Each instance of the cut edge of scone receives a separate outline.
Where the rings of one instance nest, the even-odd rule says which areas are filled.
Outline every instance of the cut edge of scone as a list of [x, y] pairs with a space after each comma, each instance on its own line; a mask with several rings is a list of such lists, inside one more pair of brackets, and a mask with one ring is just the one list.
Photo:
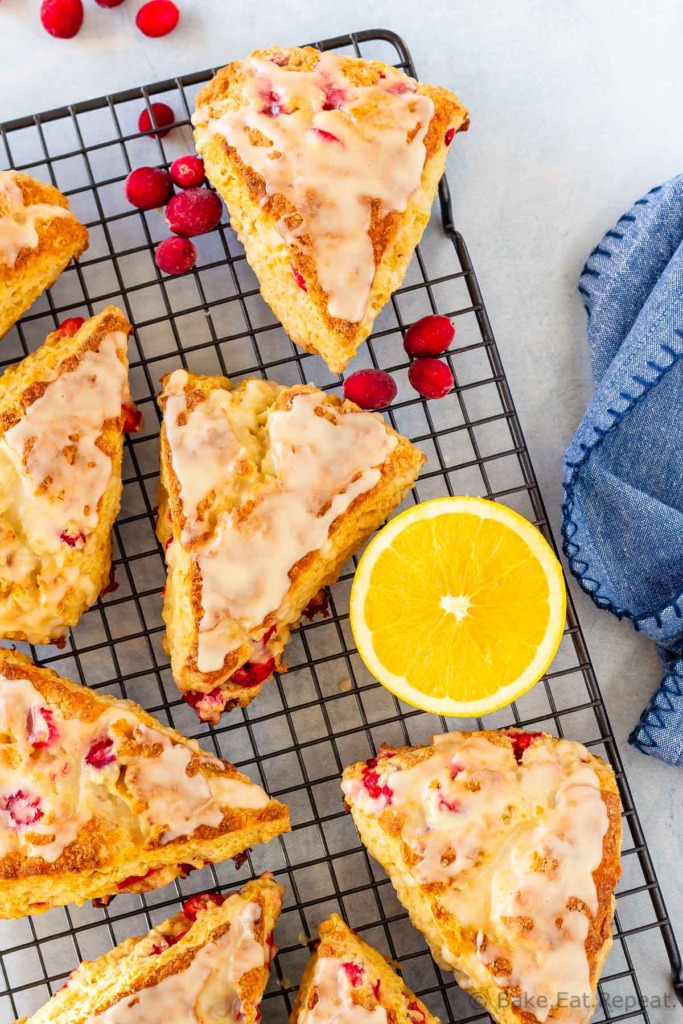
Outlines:
[[[144, 849], [124, 823], [117, 826], [117, 836], [110, 835], [104, 824], [91, 816], [53, 864], [18, 852], [0, 859], [0, 919], [40, 913], [57, 906], [94, 900], [106, 905], [117, 893], [141, 893], [153, 890], [206, 865], [238, 857], [254, 846], [290, 830], [288, 807], [274, 799], [226, 760], [207, 753], [195, 741], [164, 725], [133, 701], [121, 700], [90, 689], [34, 664], [25, 654], [0, 648], [0, 703], [5, 680], [27, 680], [40, 695], [52, 716], [48, 720], [59, 734], [60, 721], [94, 721], [111, 709], [118, 710], [167, 738], [173, 747], [181, 745], [193, 755], [187, 765], [206, 778], [217, 776], [247, 787], [266, 799], [261, 808], [236, 807], [221, 803], [222, 820], [218, 826], [199, 825], [189, 836], [181, 835], [164, 844], [157, 838]], [[113, 855], [107, 863], [97, 853], [103, 842]], [[79, 871], [78, 864], [86, 864], [89, 853], [93, 856], [90, 864]], [[31, 781], [28, 777], [22, 787], [31, 791]], [[144, 750], [138, 741], [134, 753]], [[126, 838], [129, 842], [127, 851], [123, 852]], [[52, 731], [47, 729], [48, 743]]]
[[[456, 96], [447, 89], [416, 82], [418, 94], [430, 97], [435, 109], [425, 138], [426, 156], [419, 188], [413, 192], [403, 213], [391, 213], [384, 219], [374, 214], [370, 234], [375, 252], [375, 272], [365, 313], [360, 321], [352, 322], [332, 317], [328, 310], [328, 295], [321, 286], [313, 257], [295, 245], [287, 244], [276, 227], [284, 212], [276, 202], [271, 215], [266, 204], [267, 197], [263, 177], [245, 164], [219, 133], [213, 136], [205, 131], [207, 123], [240, 104], [238, 95], [245, 61], [235, 61], [218, 71], [215, 77], [198, 93], [194, 118], [196, 147], [204, 161], [208, 177], [227, 204], [231, 225], [246, 250], [247, 258], [258, 279], [262, 295], [292, 340], [304, 350], [321, 356], [333, 373], [341, 373], [370, 333], [378, 313], [401, 284], [413, 254], [427, 224], [445, 166], [449, 147], [455, 134], [469, 128], [469, 115]], [[339, 60], [343, 72], [356, 84], [371, 84], [389, 73], [410, 84], [415, 80], [383, 62], [343, 55]], [[311, 71], [322, 54], [313, 48], [272, 48], [254, 51], [249, 58], [269, 60], [296, 70]]]
[[[154, 990], [169, 976], [182, 976], [202, 950], [207, 950], [208, 976], [202, 979], [199, 991], [191, 991], [193, 980], [189, 980], [179, 989], [178, 998], [193, 998], [197, 1006], [205, 999], [207, 1012], [212, 999], [228, 998], [230, 985], [240, 1001], [240, 1019], [247, 1024], [257, 1024], [259, 1017], [258, 1007], [268, 980], [271, 963], [276, 950], [271, 937], [280, 912], [284, 889], [267, 873], [223, 897], [200, 893], [185, 901], [182, 912], [154, 927], [147, 935], [129, 938], [96, 960], [83, 962], [73, 971], [64, 985], [48, 1002], [29, 1018], [22, 1018], [18, 1024], [81, 1024], [147, 989], [153, 999]], [[263, 963], [239, 972], [240, 956], [226, 956], [219, 946], [214, 947], [217, 955], [213, 962], [208, 961], [215, 943], [222, 939], [229, 944], [229, 931], [238, 920], [241, 926], [244, 919], [248, 927], [247, 939], [262, 947]], [[250, 905], [259, 908], [258, 919], [250, 920], [253, 913], [244, 913]], [[224, 977], [231, 967], [236, 970], [237, 977]], [[239, 953], [240, 933], [234, 953]]]
[[[0, 339], [42, 293], [54, 283], [72, 259], [76, 259], [88, 248], [89, 236], [87, 230], [70, 210], [68, 200], [56, 187], [41, 182], [26, 173], [14, 171], [0, 171], [0, 211], [2, 207], [2, 180], [9, 178], [22, 195], [23, 203], [28, 207], [40, 205], [45, 207], [43, 215], [36, 217], [37, 245], [21, 248], [13, 264], [9, 264], [0, 257]], [[50, 215], [48, 207], [57, 207], [67, 211], [67, 215]]]
[[[386, 809], [380, 814], [366, 813], [350, 798], [345, 783], [364, 780], [364, 774], [369, 770], [380, 777], [383, 769], [398, 756], [404, 768], [413, 767], [434, 753], [434, 745], [391, 747], [383, 744], [374, 758], [348, 766], [343, 773], [344, 805], [351, 814], [363, 845], [380, 864], [388, 876], [414, 927], [424, 935], [435, 962], [444, 970], [453, 973], [459, 985], [474, 996], [500, 1024], [538, 1024], [534, 1012], [514, 1003], [520, 999], [520, 991], [497, 985], [491, 973], [482, 966], [477, 978], [466, 972], [460, 951], [464, 949], [464, 930], [457, 919], [439, 904], [439, 885], [425, 886], [412, 877], [409, 865], [415, 862], [415, 856], [401, 837], [400, 813]], [[602, 862], [593, 874], [598, 906], [597, 914], [591, 917], [585, 947], [589, 967], [592, 1004], [582, 1007], [584, 1015], [578, 1019], [585, 1024], [591, 1019], [597, 1000], [597, 986], [613, 942], [612, 925], [616, 904], [614, 890], [621, 874], [620, 851], [622, 833], [621, 802], [614, 771], [604, 760], [584, 748], [586, 761], [596, 773], [607, 818], [607, 830], [604, 837]], [[516, 728], [477, 731], [467, 735], [484, 737], [498, 744], [509, 744], [515, 753], [519, 742], [521, 754], [538, 739], [555, 745], [557, 738], [545, 732], [530, 733]]]
[[[250, 641], [226, 655], [221, 671], [201, 672], [197, 665], [199, 626], [202, 616], [200, 572], [180, 537], [183, 519], [180, 485], [174, 469], [164, 421], [161, 428], [159, 510], [156, 532], [165, 551], [173, 543], [173, 558], [168, 570], [163, 613], [167, 628], [165, 643], [170, 656], [174, 681], [203, 720], [217, 723], [223, 710], [249, 705], [275, 671], [287, 671], [281, 657], [292, 630], [310, 607], [315, 607], [321, 591], [336, 580], [344, 564], [399, 503], [415, 481], [427, 457], [381, 419], [387, 434], [396, 439], [396, 446], [380, 466], [380, 481], [354, 499], [347, 509], [332, 522], [328, 534], [334, 548], [331, 557], [323, 560], [316, 551], [310, 552], [290, 569], [291, 586], [279, 608], [250, 633]], [[219, 387], [241, 397], [254, 383], [267, 391], [262, 420], [270, 411], [288, 408], [297, 395], [319, 394], [322, 407], [326, 405], [347, 415], [377, 416], [308, 384], [286, 387], [256, 378], [245, 379], [233, 388], [226, 377], [202, 377], [183, 371], [188, 376], [184, 391], [191, 411]], [[257, 645], [264, 645], [272, 662], [266, 674], [245, 684], [230, 678], [253, 664], [249, 661]], [[165, 417], [170, 377], [164, 377], [159, 403]], [[257, 457], [249, 470], [257, 475], [260, 468]]]
[[[111, 460], [111, 474], [97, 505], [98, 525], [83, 538], [69, 538], [60, 551], [65, 580], [57, 608], [51, 608], [49, 586], [17, 584], [0, 599], [0, 637], [37, 644], [63, 641], [69, 627], [74, 626], [85, 610], [93, 604], [110, 580], [112, 548], [111, 531], [120, 507], [124, 429], [132, 412], [139, 417], [129, 397], [127, 339], [133, 329], [123, 312], [115, 306], [108, 306], [100, 313], [83, 322], [75, 332], [66, 334], [58, 328], [48, 335], [43, 345], [19, 362], [8, 367], [0, 379], [0, 437], [22, 420], [31, 407], [63, 374], [76, 370], [87, 352], [98, 352], [103, 342], [111, 335], [122, 335], [122, 341], [117, 347], [117, 355], [125, 370], [120, 415], [103, 422], [97, 445]], [[6, 542], [11, 545], [16, 539], [16, 523], [9, 534], [3, 526], [0, 546]], [[73, 574], [78, 571], [77, 586], [65, 579]], [[133, 428], [138, 430], [142, 422], [140, 417]], [[26, 544], [26, 538], [19, 536], [21, 542]]]
[[305, 968], [290, 1019], [290, 1024], [306, 1024], [307, 1015], [322, 997], [316, 989], [316, 968], [320, 960], [328, 958], [338, 962], [345, 975], [337, 989], [338, 994], [348, 979], [349, 995], [355, 1003], [370, 1011], [379, 1006], [384, 1008], [396, 1024], [440, 1024], [438, 1020], [404, 983], [379, 952], [368, 944], [344, 922], [335, 912], [319, 926], [319, 942]]

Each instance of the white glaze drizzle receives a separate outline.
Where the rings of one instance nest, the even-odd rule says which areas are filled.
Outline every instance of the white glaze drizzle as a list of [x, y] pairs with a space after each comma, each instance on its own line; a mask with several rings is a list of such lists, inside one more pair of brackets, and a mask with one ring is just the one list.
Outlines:
[[246, 903], [231, 921], [229, 930], [216, 940], [198, 949], [188, 965], [176, 973], [170, 974], [130, 995], [124, 996], [106, 1010], [88, 1019], [87, 1024], [210, 1024], [237, 1024], [244, 1019], [239, 991], [243, 976], [250, 970], [264, 967], [268, 960], [268, 953], [263, 943], [256, 939], [254, 927], [261, 917], [261, 907], [256, 903]]
[[[435, 737], [433, 754], [413, 767], [402, 770], [398, 758], [388, 760], [377, 778], [379, 786], [387, 785], [392, 795], [371, 796], [361, 779], [345, 779], [342, 787], [352, 807], [370, 814], [380, 814], [388, 807], [404, 815], [402, 839], [421, 860], [410, 870], [411, 884], [445, 883], [448, 889], [437, 897], [443, 907], [477, 935], [477, 958], [482, 965], [493, 965], [498, 958], [512, 963], [511, 973], [494, 975], [498, 986], [520, 987], [526, 1001], [522, 1004], [541, 1021], [546, 1021], [552, 1007], [564, 998], [562, 1021], [584, 1021], [591, 997], [589, 966], [585, 948], [589, 919], [568, 900], [580, 901], [592, 916], [599, 910], [593, 874], [603, 857], [603, 840], [609, 824], [597, 774], [587, 761], [588, 753], [582, 745], [569, 741], [533, 743], [518, 765], [510, 749], [476, 734], [456, 733]], [[447, 947], [442, 948], [443, 958], [457, 966]], [[522, 927], [520, 919], [533, 923], [531, 928]]]
[[379, 1003], [370, 1010], [353, 999], [353, 987], [341, 960], [331, 957], [320, 957], [316, 963], [312, 986], [318, 997], [315, 1006], [311, 1009], [302, 1006], [299, 1015], [300, 1024], [387, 1024], [387, 1015], [385, 1008]]
[[[143, 724], [127, 707], [109, 707], [89, 723], [75, 717], [63, 719], [55, 707], [50, 707], [29, 680], [0, 678], [0, 857], [17, 852], [53, 863], [77, 836], [81, 827], [95, 815], [142, 833], [143, 840], [158, 838], [162, 845], [195, 831], [201, 825], [220, 826], [225, 810], [231, 807], [258, 809], [266, 806], [269, 799], [261, 787], [222, 775], [222, 763], [192, 745], [175, 742], [160, 730]], [[7, 807], [18, 792], [31, 801], [39, 801], [40, 817], [29, 825], [18, 827]], [[49, 709], [57, 734], [45, 747], [36, 747], [29, 734], [29, 717], [42, 728], [44, 707]], [[113, 763], [97, 768], [85, 761], [94, 741], [112, 738]], [[120, 749], [122, 729], [136, 744], [155, 749], [145, 756], [138, 750], [131, 754]], [[217, 774], [186, 774], [191, 761], [198, 767], [211, 766]]]
[[39, 243], [38, 221], [70, 216], [70, 210], [59, 205], [40, 203], [25, 205], [21, 187], [17, 184], [15, 172], [10, 171], [0, 171], [0, 262], [13, 267], [20, 252], [25, 248], [34, 249]]
[[62, 550], [64, 533], [75, 540], [74, 546], [81, 546], [98, 521], [98, 505], [111, 478], [112, 460], [98, 445], [106, 420], [119, 417], [128, 386], [126, 365], [122, 358], [127, 346], [126, 333], [119, 331], [104, 336], [97, 350], [87, 351], [73, 370], [66, 371], [48, 384], [42, 396], [32, 403], [19, 421], [0, 438], [0, 461], [9, 460], [16, 475], [14, 499], [16, 513], [30, 546], [38, 554]]
[[[381, 419], [366, 413], [343, 413], [321, 401], [319, 393], [294, 395], [290, 409], [270, 411], [265, 425], [266, 443], [262, 465], [263, 483], [252, 493], [253, 505], [219, 511], [211, 534], [192, 550], [201, 575], [203, 616], [200, 622], [197, 665], [201, 672], [221, 670], [226, 654], [243, 644], [246, 635], [279, 607], [290, 586], [290, 570], [310, 552], [326, 550], [331, 524], [357, 497], [371, 489], [380, 480], [380, 467], [396, 445], [396, 438], [387, 431]], [[211, 477], [201, 484], [201, 466], [192, 468], [191, 493], [205, 493], [211, 485]], [[187, 414], [190, 427], [195, 417], [203, 417], [204, 402]], [[210, 471], [215, 464], [215, 452], [208, 452], [205, 459]], [[181, 490], [187, 486], [180, 475]]]
[[[185, 392], [189, 377], [185, 370], [176, 370], [165, 385], [164, 427], [170, 450], [174, 469], [180, 485], [180, 497], [185, 519], [181, 532], [181, 542], [187, 546], [211, 528], [211, 521], [206, 515], [211, 495], [220, 492], [228, 485], [237, 499], [242, 495], [240, 471], [249, 470], [251, 454], [239, 438], [248, 435], [254, 424], [244, 422], [244, 413], [262, 407], [279, 389], [277, 385], [257, 379], [247, 381], [239, 405], [234, 400], [234, 392], [221, 388], [214, 389], [192, 414], [188, 411]], [[244, 487], [248, 484], [249, 474], [244, 471]]]
[[376, 268], [370, 231], [372, 200], [380, 201], [381, 215], [405, 211], [411, 197], [419, 189], [426, 156], [424, 140], [435, 109], [431, 98], [417, 93], [414, 80], [390, 68], [374, 85], [354, 85], [344, 76], [339, 56], [325, 52], [312, 72], [288, 70], [271, 61], [251, 58], [244, 63], [243, 105], [212, 119], [205, 110], [198, 110], [194, 117], [199, 147], [215, 133], [223, 137], [245, 163], [259, 173], [265, 182], [266, 198], [278, 193], [290, 201], [300, 216], [295, 227], [284, 217], [277, 226], [285, 242], [313, 255], [319, 280], [327, 296], [330, 316], [359, 323], [365, 315]]

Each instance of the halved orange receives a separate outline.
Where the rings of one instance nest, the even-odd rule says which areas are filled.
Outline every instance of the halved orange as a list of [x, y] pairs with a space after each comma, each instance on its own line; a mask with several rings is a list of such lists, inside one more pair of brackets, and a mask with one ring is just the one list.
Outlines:
[[350, 621], [357, 648], [368, 670], [397, 697], [425, 711], [459, 717], [484, 715], [517, 699], [543, 676], [559, 645], [565, 624], [566, 594], [560, 563], [541, 533], [526, 519], [503, 505], [475, 497], [449, 497], [428, 501], [404, 511], [375, 536], [360, 560], [351, 591]]

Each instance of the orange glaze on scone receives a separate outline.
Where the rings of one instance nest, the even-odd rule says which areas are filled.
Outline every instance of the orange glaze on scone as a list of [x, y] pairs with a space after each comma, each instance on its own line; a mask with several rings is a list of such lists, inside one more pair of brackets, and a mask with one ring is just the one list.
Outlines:
[[391, 969], [383, 957], [350, 929], [338, 915], [334, 914], [319, 927], [320, 941], [305, 970], [289, 1024], [438, 1024], [438, 1020]]
[[208, 175], [226, 200], [234, 227], [259, 278], [263, 294], [293, 340], [309, 350], [319, 352], [334, 371], [340, 371], [370, 331], [377, 312], [400, 283], [427, 220], [453, 135], [468, 126], [466, 111], [449, 91], [423, 85], [389, 65], [308, 49], [256, 51], [249, 59], [226, 66], [198, 96], [194, 122], [197, 147], [205, 161]]
[[0, 636], [44, 644], [63, 636], [93, 602], [109, 578], [111, 555], [111, 528], [120, 504], [123, 432], [127, 415], [132, 409], [128, 380], [127, 338], [132, 329], [118, 308], [111, 307], [84, 323], [74, 335], [63, 338], [58, 331], [48, 336], [44, 345], [0, 377]]
[[335, 578], [343, 563], [402, 497], [424, 460], [421, 454], [377, 417], [308, 386], [284, 388], [263, 380], [246, 380], [233, 390], [224, 378], [198, 378], [181, 369], [165, 379], [161, 402], [165, 418], [161, 439], [161, 485], [159, 535], [166, 548], [169, 573], [164, 609], [174, 678], [204, 719], [214, 720], [228, 701], [247, 704], [275, 668], [292, 627], [321, 588]]
[[130, 890], [141, 891], [159, 886], [194, 866], [236, 855], [252, 844], [288, 829], [287, 810], [227, 763], [201, 751], [198, 745], [158, 722], [133, 703], [97, 695], [32, 664], [22, 655], [0, 650], [0, 917], [11, 917], [31, 911]]
[[181, 1024], [257, 1024], [260, 1017], [259, 1004], [269, 976], [270, 964], [275, 953], [273, 929], [281, 908], [283, 890], [267, 873], [226, 898], [215, 893], [195, 895], [185, 902], [182, 913], [160, 924], [144, 937], [128, 939], [97, 961], [80, 964], [60, 991], [30, 1018], [30, 1024], [165, 1024], [172, 1021]]
[[54, 282], [71, 259], [80, 255], [88, 245], [88, 232], [70, 211], [66, 198], [54, 187], [37, 181], [28, 175], [14, 171], [0, 171], [0, 338], [41, 293]]
[[435, 737], [433, 747], [382, 749], [375, 760], [346, 769], [342, 788], [364, 843], [388, 872], [415, 925], [423, 931], [438, 962], [454, 970], [462, 985], [485, 994], [487, 1008], [497, 1019], [586, 1022], [592, 1014], [598, 977], [610, 946], [614, 888], [619, 876], [620, 804], [612, 769], [577, 743], [540, 734], [514, 732], [452, 733]]

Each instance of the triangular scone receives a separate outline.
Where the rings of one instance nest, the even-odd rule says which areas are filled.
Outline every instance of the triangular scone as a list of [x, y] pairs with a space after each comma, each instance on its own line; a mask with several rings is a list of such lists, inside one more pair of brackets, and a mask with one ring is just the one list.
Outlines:
[[543, 734], [513, 730], [446, 734], [435, 737], [432, 746], [380, 750], [378, 756], [344, 771], [343, 791], [364, 845], [386, 870], [414, 925], [425, 935], [435, 959], [445, 969], [452, 969], [461, 986], [478, 994], [493, 1017], [504, 1024], [531, 1024], [535, 1020], [582, 1024], [591, 1018], [595, 1004], [597, 983], [611, 945], [615, 885], [620, 875], [621, 803], [612, 769], [579, 743]]
[[227, 1024], [231, 1021], [243, 1024], [256, 1024], [260, 1018], [259, 1004], [269, 977], [270, 963], [275, 952], [272, 935], [281, 907], [283, 889], [266, 874], [226, 898], [210, 894], [191, 897], [184, 905], [183, 912], [153, 928], [146, 936], [128, 939], [95, 961], [82, 963], [63, 986], [39, 1011], [15, 1024], [141, 1024]]
[[196, 742], [165, 726], [134, 703], [97, 693], [36, 666], [19, 652], [0, 651], [0, 918], [13, 918], [67, 904], [111, 896], [119, 892], [143, 892], [162, 886], [191, 869], [232, 857], [289, 829], [288, 810], [226, 762], [201, 750]]
[[14, 171], [0, 171], [0, 338], [4, 335], [43, 291], [55, 282], [72, 258], [77, 258], [88, 247], [88, 231], [70, 211], [68, 201], [55, 187], [38, 181], [27, 174]]
[[336, 913], [319, 927], [320, 941], [304, 972], [295, 1004], [290, 1017], [290, 1024], [328, 1024], [332, 1021], [343, 1024], [439, 1024], [438, 1020], [391, 969], [382, 955], [363, 941]]
[[120, 506], [123, 432], [132, 411], [128, 380], [127, 338], [132, 329], [120, 309], [110, 307], [84, 323], [72, 336], [55, 330], [40, 348], [7, 370], [0, 379], [0, 637], [40, 644], [63, 637], [97, 597], [109, 579], [111, 556], [111, 529]]
[[425, 229], [454, 134], [468, 127], [468, 114], [451, 91], [419, 83], [387, 64], [305, 48], [275, 49], [255, 51], [247, 60], [230, 63], [199, 93], [194, 118], [196, 145], [211, 180], [227, 204], [232, 225], [260, 282], [261, 293], [293, 341], [308, 351], [320, 354], [332, 371], [341, 372], [372, 329], [375, 317], [402, 281], [415, 248]]
[[345, 562], [402, 499], [425, 460], [422, 453], [384, 423], [382, 418], [310, 386], [283, 387], [261, 379], [244, 380], [232, 389], [226, 377], [200, 377], [179, 369], [165, 379], [160, 401], [164, 416], [161, 434], [161, 481], [158, 534], [167, 551], [168, 574], [164, 605], [168, 647], [174, 679], [203, 720], [217, 722], [224, 707], [247, 706], [275, 669], [282, 670], [281, 655], [291, 630], [320, 589], [336, 579]]

